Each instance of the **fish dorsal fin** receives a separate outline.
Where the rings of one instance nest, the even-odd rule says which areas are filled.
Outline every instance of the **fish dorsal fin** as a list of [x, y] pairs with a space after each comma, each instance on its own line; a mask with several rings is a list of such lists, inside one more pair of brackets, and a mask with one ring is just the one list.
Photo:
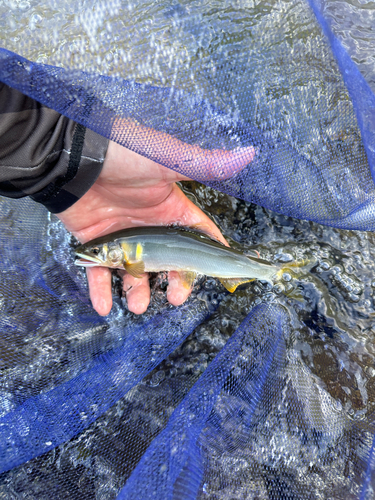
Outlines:
[[145, 271], [145, 266], [143, 261], [136, 261], [138, 262], [130, 263], [125, 263], [124, 266], [125, 270], [131, 275], [136, 278], [141, 278]]
[[193, 231], [203, 234], [202, 235], [207, 237], [223, 245], [223, 242], [220, 240], [218, 238], [213, 232], [211, 227], [207, 224], [203, 223], [198, 223], [191, 225], [187, 228], [194, 230]]
[[249, 249], [243, 254], [246, 255], [248, 257], [260, 259], [260, 254], [257, 250]]
[[239, 285], [246, 283], [251, 282], [255, 280], [255, 278], [250, 279], [246, 278], [219, 278], [219, 280], [223, 285], [229, 292], [233, 293]]
[[191, 288], [193, 284], [196, 277], [196, 273], [192, 271], [179, 271], [179, 275], [184, 288], [189, 289]]
[[197, 234], [202, 237], [220, 244], [221, 246], [226, 247], [222, 241], [212, 232], [212, 228], [206, 223], [196, 223], [198, 224], [187, 225], [189, 226], [174, 225], [170, 226], [171, 229], [175, 229], [181, 231], [183, 231], [197, 235]]

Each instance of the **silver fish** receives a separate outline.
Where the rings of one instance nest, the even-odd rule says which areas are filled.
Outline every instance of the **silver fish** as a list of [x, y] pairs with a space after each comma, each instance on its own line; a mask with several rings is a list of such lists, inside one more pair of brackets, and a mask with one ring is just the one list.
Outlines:
[[[230, 248], [200, 232], [185, 228], [157, 226], [153, 227], [140, 227], [125, 229], [90, 241], [76, 248], [76, 265], [88, 267], [99, 266], [117, 269], [124, 269], [133, 276], [138, 278], [145, 272], [177, 271], [180, 275], [184, 284], [189, 288], [192, 284], [197, 274], [201, 274], [218, 278], [228, 291], [234, 292], [239, 285], [257, 279], [272, 282], [280, 278], [285, 269], [259, 258], [248, 256], [237, 250]], [[305, 263], [298, 263], [293, 265], [299, 267]]]

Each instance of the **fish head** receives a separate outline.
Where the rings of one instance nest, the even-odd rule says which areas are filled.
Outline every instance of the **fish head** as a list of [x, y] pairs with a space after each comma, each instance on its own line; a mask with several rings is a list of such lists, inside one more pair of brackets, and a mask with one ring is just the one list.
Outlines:
[[76, 258], [75, 263], [77, 265], [87, 267], [94, 267], [101, 266], [99, 267], [119, 268], [123, 267], [124, 257], [124, 253], [120, 245], [104, 243], [105, 244], [97, 244], [89, 242], [88, 243], [81, 245], [75, 249]]

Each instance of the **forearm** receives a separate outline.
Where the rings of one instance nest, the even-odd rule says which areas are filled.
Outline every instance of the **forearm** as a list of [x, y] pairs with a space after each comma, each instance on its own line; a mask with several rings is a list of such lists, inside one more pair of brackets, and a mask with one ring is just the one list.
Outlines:
[[108, 145], [108, 140], [93, 132], [0, 82], [0, 195], [15, 198], [27, 196], [45, 205], [51, 212], [58, 213], [68, 208], [87, 192], [96, 180], [102, 168]]

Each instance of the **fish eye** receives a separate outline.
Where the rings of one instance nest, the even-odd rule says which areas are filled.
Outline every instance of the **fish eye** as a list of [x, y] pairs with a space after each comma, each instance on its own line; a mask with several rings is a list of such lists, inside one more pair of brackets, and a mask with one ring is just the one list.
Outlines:
[[91, 251], [94, 255], [98, 255], [100, 251], [101, 250], [97, 247], [95, 247], [91, 249]]

